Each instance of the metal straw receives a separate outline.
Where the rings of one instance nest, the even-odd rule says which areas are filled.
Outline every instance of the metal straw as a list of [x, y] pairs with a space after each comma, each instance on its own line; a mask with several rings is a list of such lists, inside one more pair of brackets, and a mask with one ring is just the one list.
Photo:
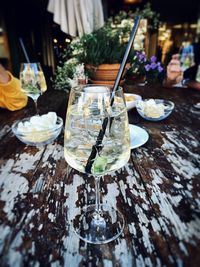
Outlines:
[[[112, 91], [111, 100], [110, 105], [112, 106], [113, 105], [115, 92], [119, 85], [127, 60], [134, 40], [136, 35], [137, 30], [139, 25], [140, 20], [140, 16], [137, 16], [135, 19], [134, 25], [131, 32], [128, 44], [127, 45], [125, 53], [116, 78]], [[102, 141], [105, 134], [106, 128], [109, 120], [107, 116], [103, 121], [102, 127], [100, 131], [99, 132], [95, 145], [93, 145], [92, 150], [87, 162], [85, 169], [86, 173], [91, 173], [91, 171], [92, 165], [95, 159], [97, 154], [102, 148]]]
[[22, 38], [19, 38], [20, 44], [22, 48], [24, 55], [26, 59], [27, 63], [30, 63], [30, 61], [27, 53], [23, 42]]

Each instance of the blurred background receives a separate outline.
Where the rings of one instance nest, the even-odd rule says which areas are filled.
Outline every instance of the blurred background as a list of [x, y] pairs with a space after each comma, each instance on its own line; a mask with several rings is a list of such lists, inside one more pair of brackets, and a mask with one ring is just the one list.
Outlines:
[[[18, 76], [20, 63], [25, 61], [24, 55], [20, 46], [19, 38], [22, 38], [25, 45], [31, 61], [40, 61], [46, 74], [52, 75], [60, 61], [64, 50], [68, 47], [73, 38], [70, 34], [63, 31], [58, 23], [55, 23], [55, 19], [53, 14], [47, 10], [49, 2], [48, 0], [8, 0], [1, 1], [0, 16], [0, 60], [14, 75]], [[200, 0], [164, 0], [160, 1], [156, 0], [147, 1], [143, 0], [102, 0], [104, 19], [106, 20], [110, 17], [118, 14], [120, 10], [129, 11], [134, 11], [138, 8], [143, 8], [146, 3], [149, 2], [153, 11], [159, 13], [159, 27], [155, 30], [149, 30], [148, 39], [146, 43], [145, 49], [148, 56], [156, 55], [165, 67], [170, 59], [172, 54], [179, 52], [185, 43], [191, 44], [195, 44], [199, 42], [200, 30]]]

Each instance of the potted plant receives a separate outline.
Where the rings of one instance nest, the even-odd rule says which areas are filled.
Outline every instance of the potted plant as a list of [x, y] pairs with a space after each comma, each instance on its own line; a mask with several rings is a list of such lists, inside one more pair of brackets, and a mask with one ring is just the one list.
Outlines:
[[152, 83], [156, 83], [160, 81], [160, 77], [162, 76], [163, 72], [163, 67], [162, 67], [160, 62], [157, 62], [157, 58], [154, 56], [152, 56], [149, 61], [147, 61], [145, 65], [146, 79], [147, 83], [152, 84]]
[[[88, 75], [91, 81], [95, 83], [111, 83], [115, 80], [122, 60], [125, 52], [126, 47], [126, 43], [122, 42], [121, 39], [124, 34], [124, 29], [117, 28], [113, 28], [105, 26], [100, 29], [90, 34], [86, 34], [78, 41], [72, 42], [71, 47], [73, 56], [76, 57], [79, 62], [83, 62], [85, 66]], [[128, 63], [126, 67], [128, 68]]]
[[[121, 12], [116, 16], [114, 18], [110, 18], [104, 26], [90, 34], [86, 34], [79, 38], [74, 39], [71, 43], [69, 48], [64, 57], [72, 58], [76, 59], [76, 64], [84, 64], [86, 72], [91, 82], [98, 83], [114, 83], [117, 74], [125, 52], [127, 44], [134, 21], [136, 15], [141, 12], [143, 18], [157, 18], [148, 5], [148, 7], [145, 7], [143, 11], [136, 10], [136, 13], [130, 12]], [[144, 49], [144, 47], [139, 47], [142, 42], [140, 38], [137, 42], [133, 42], [136, 46], [131, 52], [128, 59], [128, 63], [125, 70], [124, 75], [130, 65], [130, 60], [134, 58], [134, 50], [135, 49], [137, 50]], [[57, 74], [60, 80], [62, 75], [63, 75], [61, 67], [57, 69], [56, 76]], [[66, 65], [69, 63], [64, 63], [64, 67], [67, 71]], [[142, 29], [143, 34], [142, 38], [144, 38], [144, 33], [143, 31], [144, 27]], [[66, 81], [67, 72], [64, 78]]]
[[159, 82], [162, 78], [163, 72], [163, 68], [160, 62], [158, 62], [156, 57], [154, 56], [153, 56], [149, 59], [148, 60], [144, 52], [136, 52], [132, 60], [131, 59], [131, 64], [129, 69], [127, 73], [127, 79], [130, 80], [134, 81], [136, 83], [143, 82], [145, 81], [150, 84]]

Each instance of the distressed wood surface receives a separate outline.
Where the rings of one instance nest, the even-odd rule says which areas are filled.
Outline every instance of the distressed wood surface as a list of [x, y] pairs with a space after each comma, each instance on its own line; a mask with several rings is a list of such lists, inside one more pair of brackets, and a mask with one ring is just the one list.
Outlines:
[[[70, 168], [65, 161], [63, 155], [63, 132], [54, 143], [40, 148], [26, 146], [15, 138], [11, 131], [11, 126], [14, 121], [34, 113], [34, 106], [30, 100], [26, 109], [14, 112], [4, 110], [0, 111], [0, 229], [0, 266], [31, 266], [35, 267], [44, 266], [58, 267], [63, 266], [69, 267], [84, 266], [120, 266], [124, 267], [135, 266], [199, 266], [200, 260], [200, 188], [199, 147], [200, 133], [198, 116], [189, 112], [191, 105], [199, 100], [199, 92], [182, 88], [164, 89], [160, 87], [142, 87], [126, 86], [125, 91], [141, 94], [142, 98], [162, 98], [172, 100], [175, 104], [175, 109], [168, 119], [160, 122], [149, 122], [142, 119], [133, 108], [129, 113], [130, 122], [146, 129], [150, 137], [147, 143], [141, 147], [133, 150], [128, 164], [120, 170], [105, 177], [101, 183], [103, 203], [109, 203], [120, 210], [125, 218], [125, 228], [122, 236], [113, 242], [103, 245], [91, 245], [79, 240], [73, 232], [71, 225], [71, 221], [77, 212], [85, 205], [94, 203], [94, 183], [93, 179]], [[65, 118], [67, 97], [64, 93], [50, 90], [39, 99], [39, 112], [55, 111], [61, 117]]]

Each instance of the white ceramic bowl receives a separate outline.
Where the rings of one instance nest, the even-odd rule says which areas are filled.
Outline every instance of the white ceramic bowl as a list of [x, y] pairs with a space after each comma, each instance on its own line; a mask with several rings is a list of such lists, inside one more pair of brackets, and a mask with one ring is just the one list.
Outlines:
[[124, 93], [125, 99], [127, 110], [129, 110], [135, 107], [136, 105], [136, 103], [137, 101], [142, 99], [143, 98], [139, 95], [130, 93]]
[[28, 131], [23, 131], [18, 129], [18, 125], [21, 121], [23, 123], [28, 122], [30, 121], [30, 117], [20, 120], [16, 121], [12, 126], [12, 130], [16, 137], [21, 141], [27, 145], [34, 146], [42, 146], [51, 143], [57, 138], [61, 131], [63, 126], [63, 122], [62, 118], [58, 117], [56, 123], [53, 128], [42, 130], [44, 129], [40, 130], [39, 129], [27, 132]]
[[[141, 107], [140, 101], [137, 101], [136, 106], [136, 108], [138, 112], [141, 116], [142, 117], [147, 120], [152, 121], [160, 121], [168, 117], [171, 113], [174, 108], [174, 103], [171, 101], [160, 99], [154, 99], [154, 100], [156, 104], [163, 104], [164, 106], [164, 114], [160, 116], [156, 117], [147, 116], [143, 109]], [[151, 99], [145, 99], [143, 100], [144, 104]]]

